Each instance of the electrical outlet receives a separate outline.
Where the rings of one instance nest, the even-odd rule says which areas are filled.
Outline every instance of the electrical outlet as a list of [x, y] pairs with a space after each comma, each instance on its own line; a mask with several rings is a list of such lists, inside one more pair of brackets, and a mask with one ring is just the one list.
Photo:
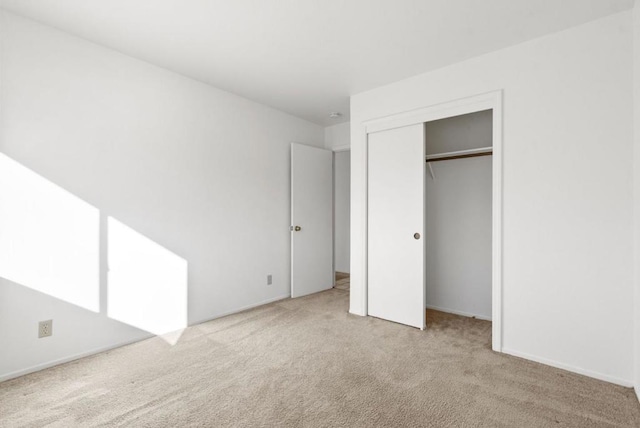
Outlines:
[[39, 326], [38, 337], [41, 338], [45, 337], [52, 336], [52, 320], [46, 320], [48, 321], [43, 321], [39, 322]]
[[272, 275], [270, 274], [268, 275], [267, 276], [267, 285], [272, 285]]

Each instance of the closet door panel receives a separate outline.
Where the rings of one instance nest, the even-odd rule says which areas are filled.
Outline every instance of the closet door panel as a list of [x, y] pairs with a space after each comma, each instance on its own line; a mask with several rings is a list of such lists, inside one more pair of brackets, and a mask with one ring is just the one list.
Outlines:
[[425, 160], [424, 125], [420, 124], [368, 134], [368, 315], [424, 329], [425, 325], [425, 246], [424, 242]]

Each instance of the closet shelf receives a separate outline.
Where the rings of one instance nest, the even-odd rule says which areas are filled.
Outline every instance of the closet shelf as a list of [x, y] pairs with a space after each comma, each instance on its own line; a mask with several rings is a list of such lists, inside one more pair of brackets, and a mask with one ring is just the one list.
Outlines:
[[484, 156], [492, 155], [492, 146], [465, 150], [426, 155], [426, 162], [432, 162], [448, 160], [463, 158], [473, 157]]

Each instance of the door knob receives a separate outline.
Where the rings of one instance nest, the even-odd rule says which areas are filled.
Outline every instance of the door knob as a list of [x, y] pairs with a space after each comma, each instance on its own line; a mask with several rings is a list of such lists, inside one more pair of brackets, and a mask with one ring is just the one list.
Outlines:
[[419, 240], [420, 238], [420, 234], [418, 233], [416, 233], [413, 235], [416, 240]]
[[294, 230], [297, 231], [301, 231], [301, 227], [299, 226], [295, 226]]

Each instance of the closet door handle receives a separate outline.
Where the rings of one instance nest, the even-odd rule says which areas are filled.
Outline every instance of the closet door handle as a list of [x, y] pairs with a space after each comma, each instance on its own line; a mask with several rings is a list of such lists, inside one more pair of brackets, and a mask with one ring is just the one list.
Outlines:
[[420, 238], [420, 233], [416, 233], [413, 235], [416, 240], [419, 240]]

